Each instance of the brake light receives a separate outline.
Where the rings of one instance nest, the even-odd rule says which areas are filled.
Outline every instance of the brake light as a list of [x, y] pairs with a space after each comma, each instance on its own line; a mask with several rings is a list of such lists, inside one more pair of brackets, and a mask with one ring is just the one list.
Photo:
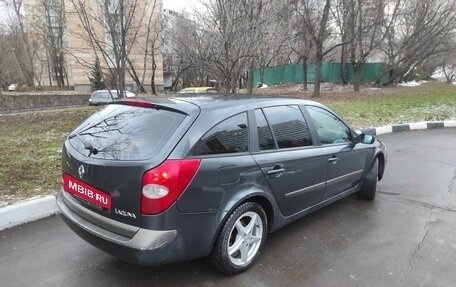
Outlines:
[[164, 162], [159, 166], [145, 172], [142, 179], [141, 208], [141, 213], [151, 215], [161, 213], [171, 206], [184, 191], [187, 187], [195, 175], [200, 164], [200, 159], [191, 159], [189, 160], [168, 160]]
[[154, 106], [151, 102], [140, 99], [125, 99], [119, 102], [119, 103], [128, 105], [132, 106], [148, 108], [152, 108]]

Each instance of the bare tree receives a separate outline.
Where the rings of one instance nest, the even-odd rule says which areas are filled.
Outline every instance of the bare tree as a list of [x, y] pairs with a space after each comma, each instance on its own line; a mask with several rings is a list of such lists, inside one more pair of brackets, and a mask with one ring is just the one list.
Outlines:
[[302, 63], [303, 73], [303, 77], [302, 81], [303, 85], [303, 88], [306, 92], [308, 89], [308, 64], [314, 60], [315, 51], [314, 46], [314, 42], [308, 29], [306, 29], [303, 23], [305, 23], [307, 15], [302, 7], [302, 1], [293, 1], [291, 6], [289, 6], [291, 10], [290, 12], [291, 18], [293, 35], [289, 42], [290, 49], [298, 56], [297, 62]]
[[354, 84], [354, 91], [359, 92], [362, 73], [364, 66], [372, 52], [376, 50], [387, 36], [382, 29], [384, 27], [387, 32], [390, 26], [384, 25], [385, 15], [384, 16], [385, 6], [385, 0], [339, 0], [337, 7], [341, 10], [335, 13], [341, 17], [337, 22], [340, 26], [342, 40], [349, 42], [346, 49], [344, 44], [341, 53], [341, 66], [345, 66], [345, 61], [348, 51], [350, 56], [350, 60], [354, 73], [353, 86]]
[[23, 75], [12, 49], [11, 43], [13, 35], [10, 34], [10, 30], [0, 26], [0, 87], [5, 90], [9, 85], [14, 83], [19, 84], [23, 84], [25, 81], [24, 75]]
[[[263, 24], [265, 24], [264, 31], [265, 34], [260, 35], [258, 46], [255, 55], [252, 59], [250, 64], [249, 71], [251, 71], [254, 67], [259, 68], [260, 82], [264, 83], [264, 69], [274, 63], [279, 64], [283, 64], [287, 59], [292, 50], [289, 44], [294, 37], [292, 30], [292, 22], [288, 19], [289, 15], [289, 7], [285, 1], [277, 1], [272, 3], [274, 8], [269, 10], [268, 17], [268, 21]], [[251, 77], [248, 77], [248, 92], [251, 93], [253, 83]]]
[[325, 3], [322, 14], [318, 22], [318, 19], [317, 21], [319, 27], [315, 26], [315, 22], [311, 21], [311, 16], [308, 12], [309, 20], [305, 22], [311, 32], [311, 36], [315, 44], [316, 50], [316, 57], [315, 55], [316, 60], [315, 79], [314, 92], [314, 96], [319, 96], [320, 94], [321, 70], [323, 58], [325, 54], [323, 50], [323, 45], [327, 28], [330, 6], [330, 0], [326, 0]]
[[51, 87], [53, 78], [56, 82], [58, 87], [68, 86], [68, 79], [65, 64], [65, 51], [67, 48], [65, 43], [66, 29], [65, 4], [63, 0], [40, 0], [35, 7], [38, 11], [34, 13], [39, 13], [41, 17], [36, 17], [35, 21], [33, 21], [34, 30], [38, 32], [42, 38], [46, 52], [47, 64], [49, 68], [49, 81]]
[[[335, 23], [339, 30], [340, 36], [342, 42], [349, 42], [354, 40], [355, 18], [354, 11], [355, 13], [355, 0], [340, 0], [335, 2], [331, 10], [332, 15], [335, 20]], [[341, 74], [342, 84], [348, 84], [348, 79], [347, 62], [349, 58], [349, 52], [348, 45], [342, 45], [340, 49], [340, 56]]]
[[338, 47], [347, 44], [348, 42], [342, 42], [336, 37], [331, 37], [332, 32], [333, 34], [334, 19], [330, 16], [331, 0], [320, 1], [318, 0], [291, 0], [295, 1], [296, 13], [300, 13], [302, 24], [299, 30], [303, 34], [307, 34], [313, 43], [315, 66], [315, 80], [313, 96], [317, 97], [320, 96], [321, 70], [324, 57], [333, 51]]
[[83, 39], [87, 39], [94, 52], [100, 55], [113, 81], [113, 84], [119, 95], [123, 96], [126, 89], [125, 82], [129, 58], [132, 50], [136, 45], [142, 22], [147, 12], [146, 6], [144, 1], [134, 0], [104, 0], [91, 2], [84, 0], [69, 0], [82, 25], [83, 32], [73, 31], [75, 35]]
[[14, 55], [24, 77], [27, 85], [30, 87], [35, 87], [36, 76], [34, 67], [35, 47], [33, 41], [29, 37], [25, 28], [26, 19], [23, 13], [23, 0], [0, 0], [4, 5], [7, 10], [12, 12], [9, 27], [11, 34], [16, 35], [11, 43], [11, 48]]
[[451, 64], [446, 64], [442, 66], [442, 70], [446, 78], [446, 82], [450, 84], [454, 82], [456, 78], [456, 64], [453, 60]]
[[270, 14], [271, 2], [263, 0], [246, 0], [238, 2], [233, 1], [213, 0], [208, 0], [203, 3], [205, 7], [205, 12], [196, 13], [195, 21], [198, 25], [193, 35], [195, 45], [193, 45], [194, 57], [194, 66], [206, 71], [210, 71], [211, 75], [215, 75], [223, 86], [227, 92], [235, 92], [242, 73], [249, 67], [256, 56], [260, 45], [266, 42], [267, 33], [264, 29], [267, 25], [267, 18]]
[[445, 78], [446, 83], [451, 84], [456, 81], [456, 47], [455, 34], [448, 38], [446, 45], [448, 49], [448, 53], [443, 53], [440, 55], [430, 58], [431, 59], [425, 63], [429, 64], [423, 66], [430, 66], [431, 63], [432, 65], [429, 69], [429, 77], [436, 72], [442, 74]]
[[392, 18], [390, 27], [386, 32], [386, 39], [382, 44], [381, 49], [387, 55], [388, 65], [383, 73], [390, 73], [390, 82], [400, 82], [407, 79], [412, 76], [415, 69], [424, 63], [432, 56], [448, 52], [449, 47], [445, 44], [449, 37], [454, 31], [456, 27], [456, 3], [451, 0], [418, 0], [402, 1], [397, 0], [396, 4], [398, 12]]
[[208, 85], [210, 81], [216, 80], [219, 84], [222, 80], [217, 77], [217, 73], [213, 73], [206, 60], [210, 57], [213, 47], [210, 42], [202, 41], [200, 35], [203, 29], [199, 23], [189, 15], [166, 9], [164, 19], [164, 35], [163, 44], [164, 72], [171, 77], [171, 91], [181, 87]]
[[[150, 14], [147, 24], [147, 31], [145, 40], [144, 57], [144, 62], [143, 71], [142, 82], [144, 82], [146, 73], [146, 66], [148, 62], [151, 68], [150, 83], [152, 91], [152, 94], [156, 95], [156, 88], [155, 81], [157, 66], [156, 58], [157, 56], [157, 52], [161, 52], [162, 44], [161, 32], [163, 25], [161, 15], [161, 13], [156, 13], [160, 16], [156, 16], [155, 10], [161, 10], [156, 0], [152, 0], [152, 11]], [[150, 59], [150, 62], [147, 60]]]
[[[161, 54], [162, 32], [162, 19], [160, 11], [160, 1], [154, 0], [144, 2], [146, 10], [151, 12], [143, 19], [148, 21], [143, 23], [146, 31], [142, 31], [138, 34], [136, 44], [139, 48], [142, 54], [142, 58], [140, 62], [136, 63], [129, 57], [127, 61], [128, 67], [128, 72], [138, 87], [139, 92], [145, 92], [144, 84], [145, 86], [146, 75], [150, 76], [150, 85], [152, 90], [152, 94], [156, 94], [156, 86], [155, 81], [157, 66], [157, 56]], [[147, 74], [150, 70], [150, 75]]]

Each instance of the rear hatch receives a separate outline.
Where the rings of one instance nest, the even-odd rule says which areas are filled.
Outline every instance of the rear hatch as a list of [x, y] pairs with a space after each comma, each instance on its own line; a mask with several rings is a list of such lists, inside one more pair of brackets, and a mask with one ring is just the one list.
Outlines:
[[135, 99], [110, 105], [92, 115], [71, 133], [65, 143], [62, 154], [62, 170], [66, 195], [70, 196], [81, 205], [103, 216], [125, 223], [136, 226], [140, 226], [140, 212], [141, 182], [144, 172], [158, 165], [165, 160], [197, 116], [199, 112], [196, 106], [190, 107], [188, 103], [181, 103], [187, 109], [176, 109], [176, 103], [169, 100], [163, 101], [160, 105]]

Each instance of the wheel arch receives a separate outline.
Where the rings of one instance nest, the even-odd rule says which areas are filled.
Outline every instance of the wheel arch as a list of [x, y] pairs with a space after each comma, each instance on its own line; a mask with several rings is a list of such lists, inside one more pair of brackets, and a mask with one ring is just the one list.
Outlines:
[[218, 225], [215, 233], [212, 239], [211, 244], [211, 251], [213, 248], [216, 240], [219, 235], [221, 230], [226, 223], [229, 217], [236, 208], [243, 204], [247, 202], [254, 202], [258, 204], [262, 207], [266, 214], [267, 222], [267, 232], [270, 233], [275, 223], [275, 218], [277, 211], [274, 206], [273, 199], [267, 192], [260, 190], [253, 192], [250, 190], [241, 192], [242, 196], [236, 196], [234, 200], [230, 201], [227, 205], [222, 215], [218, 221]]

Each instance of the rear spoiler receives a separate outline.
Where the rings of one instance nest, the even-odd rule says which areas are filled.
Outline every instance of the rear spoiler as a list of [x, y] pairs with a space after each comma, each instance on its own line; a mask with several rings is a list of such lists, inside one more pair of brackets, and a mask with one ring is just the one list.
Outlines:
[[141, 98], [125, 98], [108, 103], [109, 105], [113, 104], [122, 105], [134, 106], [136, 107], [149, 108], [159, 110], [165, 110], [174, 112], [186, 115], [188, 115], [187, 113], [181, 110], [159, 103], [154, 103], [148, 100]]

